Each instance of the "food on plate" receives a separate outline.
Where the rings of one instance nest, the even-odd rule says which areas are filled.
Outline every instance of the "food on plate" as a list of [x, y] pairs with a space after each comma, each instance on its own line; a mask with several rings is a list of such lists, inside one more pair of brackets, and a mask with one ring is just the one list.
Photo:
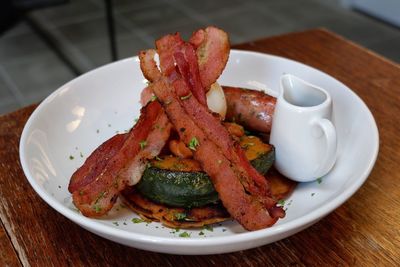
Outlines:
[[276, 102], [276, 98], [272, 96], [268, 95], [261, 91], [253, 90], [244, 90], [240, 88], [224, 86], [223, 88], [227, 104], [227, 108], [226, 119], [228, 120], [237, 122], [247, 129], [259, 132], [268, 133], [271, 131], [272, 121], [272, 117]]
[[[174, 156], [164, 156], [150, 161], [150, 163], [144, 172], [140, 181], [135, 187], [143, 196], [151, 200], [159, 203], [177, 207], [186, 207], [184, 208], [199, 207], [208, 204], [214, 203], [219, 200], [218, 195], [208, 175], [204, 173], [200, 165], [196, 160], [188, 158], [182, 158]], [[245, 149], [245, 153], [246, 157], [259, 173], [266, 174], [269, 169], [272, 165], [274, 158], [274, 151], [273, 146], [262, 143], [260, 139], [254, 136], [243, 136], [240, 141], [241, 147]]]
[[169, 121], [161, 106], [158, 102], [154, 101], [142, 108], [140, 117], [136, 125], [126, 134], [111, 138], [104, 144], [94, 151], [81, 167], [72, 175], [69, 186], [69, 190], [73, 196], [73, 201], [76, 207], [81, 211], [83, 215], [91, 217], [98, 217], [107, 213], [112, 207], [121, 191], [130, 185], [134, 185], [139, 181], [146, 166], [146, 160], [151, 159], [158, 155], [166, 143], [169, 137], [170, 130], [172, 126]]
[[180, 207], [173, 207], [157, 203], [149, 200], [138, 193], [132, 188], [128, 188], [122, 192], [126, 205], [146, 220], [153, 221], [159, 221], [164, 225], [174, 228], [189, 228], [200, 227], [211, 224], [226, 221], [224, 220], [230, 219], [230, 215], [221, 204], [211, 204], [199, 207], [194, 207], [189, 209]]
[[[264, 133], [269, 133], [274, 103], [274, 98], [258, 92], [228, 87], [223, 88], [215, 82], [225, 68], [229, 55], [229, 43], [227, 34], [216, 27], [208, 27], [194, 33], [188, 42], [183, 41], [178, 33], [164, 36], [156, 41], [156, 48], [140, 52], [139, 56], [141, 71], [150, 84], [142, 91], [141, 100], [143, 106], [139, 120], [129, 133], [114, 136], [100, 146], [71, 177], [69, 189], [73, 196], [73, 202], [83, 215], [90, 217], [98, 217], [107, 213], [112, 207], [118, 197], [121, 193], [130, 207], [142, 216], [149, 219], [158, 220], [171, 227], [195, 227], [225, 220], [231, 217], [240, 223], [246, 230], [257, 230], [272, 226], [278, 219], [285, 217], [285, 211], [277, 203], [278, 197], [285, 197], [294, 189], [293, 184], [286, 183], [284, 178], [275, 172], [273, 180], [277, 189], [272, 189], [269, 180], [269, 175], [274, 156], [274, 148], [254, 135], [245, 135], [244, 127]], [[154, 58], [157, 53], [159, 60], [159, 66]]]

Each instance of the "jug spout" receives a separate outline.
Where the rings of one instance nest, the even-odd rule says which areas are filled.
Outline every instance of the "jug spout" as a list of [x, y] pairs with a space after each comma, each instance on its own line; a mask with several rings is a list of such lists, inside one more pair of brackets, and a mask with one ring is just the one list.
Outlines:
[[317, 106], [325, 102], [330, 100], [329, 94], [324, 90], [301, 79], [293, 75], [289, 74], [286, 74], [281, 77], [281, 88], [280, 97], [288, 103], [294, 106], [303, 107], [310, 107]]

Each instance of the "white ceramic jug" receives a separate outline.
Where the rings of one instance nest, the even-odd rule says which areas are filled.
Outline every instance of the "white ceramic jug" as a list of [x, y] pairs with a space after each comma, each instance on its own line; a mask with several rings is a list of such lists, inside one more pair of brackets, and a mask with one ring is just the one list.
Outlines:
[[313, 181], [328, 173], [334, 165], [336, 158], [336, 150], [337, 144], [335, 128], [331, 121], [332, 107], [332, 101], [330, 96], [324, 89], [320, 88], [289, 74], [286, 74], [281, 77], [281, 91], [278, 97], [274, 113], [270, 139], [270, 143], [274, 145], [276, 150], [276, 156], [275, 167], [284, 175], [291, 179], [301, 182]]

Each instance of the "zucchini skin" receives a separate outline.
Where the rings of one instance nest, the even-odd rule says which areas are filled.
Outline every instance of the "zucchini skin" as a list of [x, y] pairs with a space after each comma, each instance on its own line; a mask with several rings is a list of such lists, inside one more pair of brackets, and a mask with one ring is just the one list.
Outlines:
[[219, 201], [218, 193], [216, 192], [212, 183], [208, 175], [203, 172], [192, 172], [174, 171], [152, 167], [147, 167], [140, 181], [136, 186], [137, 190], [144, 196], [153, 201], [175, 207], [183, 207], [187, 208], [198, 207], [217, 202]]
[[272, 166], [274, 162], [275, 158], [275, 149], [272, 145], [270, 151], [261, 155], [255, 159], [251, 160], [250, 162], [251, 164], [260, 174], [265, 175]]
[[[186, 208], [199, 207], [218, 202], [219, 200], [218, 194], [215, 190], [209, 176], [203, 172], [192, 172], [171, 170], [154, 167], [147, 167], [140, 181], [135, 187], [142, 195], [155, 202], [175, 207], [182, 207]], [[275, 157], [275, 152], [274, 147], [267, 153], [261, 155], [250, 162], [261, 174], [265, 175], [272, 165]]]
[[[186, 208], [199, 207], [210, 204], [219, 202], [218, 194], [215, 190], [209, 176], [194, 164], [188, 164], [195, 160], [187, 159], [181, 159], [174, 157], [168, 157], [159, 162], [155, 162], [145, 170], [140, 181], [135, 187], [143, 196], [157, 203], [168, 205], [172, 207], [182, 207]], [[265, 175], [271, 167], [275, 159], [275, 150], [273, 146], [268, 144], [264, 144], [259, 138], [253, 136], [249, 137], [245, 137], [241, 139], [241, 144], [251, 164], [260, 174]]]

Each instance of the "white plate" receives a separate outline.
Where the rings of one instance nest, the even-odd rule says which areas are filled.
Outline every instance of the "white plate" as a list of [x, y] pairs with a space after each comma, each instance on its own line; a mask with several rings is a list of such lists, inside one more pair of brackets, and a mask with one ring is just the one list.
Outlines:
[[[66, 217], [90, 231], [113, 241], [130, 246], [151, 251], [179, 254], [212, 254], [229, 252], [252, 248], [273, 242], [292, 235], [313, 224], [342, 204], [362, 185], [368, 176], [376, 160], [379, 145], [378, 131], [374, 120], [369, 110], [359, 97], [343, 84], [318, 70], [297, 62], [279, 57], [257, 53], [233, 50], [226, 68], [219, 81], [223, 85], [231, 85], [252, 88], [267, 87], [278, 91], [279, 78], [284, 73], [291, 73], [325, 89], [331, 94], [334, 104], [333, 113], [338, 136], [338, 160], [333, 170], [319, 182], [304, 183], [299, 185], [291, 197], [286, 202], [287, 216], [271, 228], [247, 233], [238, 223], [231, 221], [214, 226], [212, 230], [181, 230], [177, 232], [163, 227], [158, 223], [133, 223], [131, 219], [138, 216], [117, 204], [109, 216], [103, 219], [89, 219], [78, 213], [72, 203], [67, 188], [71, 174], [97, 146], [116, 133], [129, 129], [139, 114], [139, 102], [140, 92], [146, 83], [140, 71], [137, 57], [125, 59], [96, 69], [73, 80], [60, 88], [43, 101], [31, 116], [24, 129], [20, 143], [20, 157], [23, 169], [34, 190], [51, 206]], [[191, 237], [179, 236], [186, 231]]]

